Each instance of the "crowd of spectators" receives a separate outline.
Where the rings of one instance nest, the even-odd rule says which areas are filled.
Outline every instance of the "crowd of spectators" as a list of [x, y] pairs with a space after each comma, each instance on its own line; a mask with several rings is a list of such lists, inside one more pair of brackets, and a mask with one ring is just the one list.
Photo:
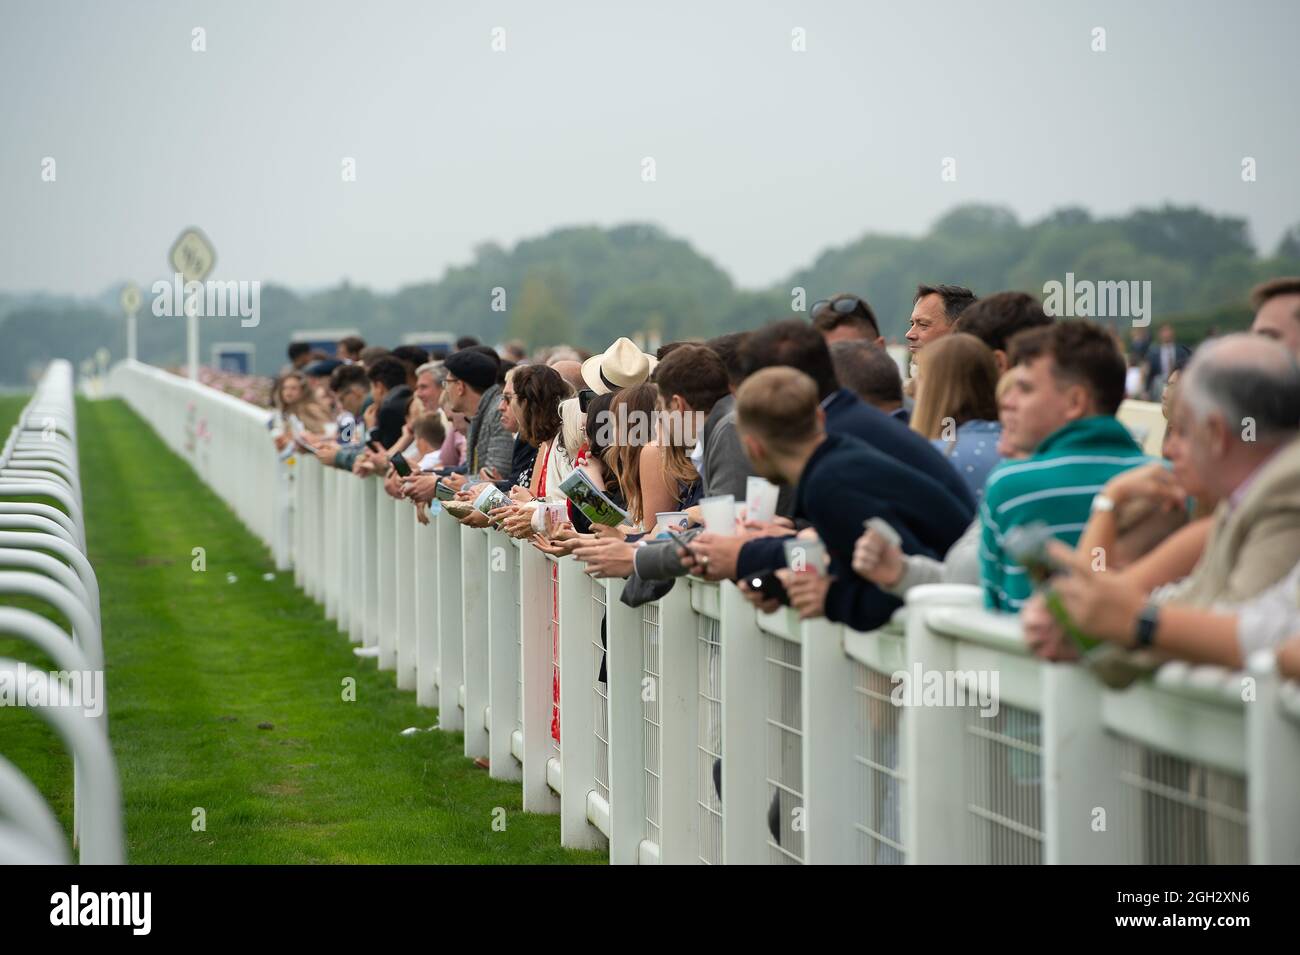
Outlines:
[[[948, 283], [917, 288], [903, 366], [887, 351], [876, 315], [863, 297], [844, 293], [815, 303], [808, 314], [704, 341], [669, 343], [650, 355], [625, 337], [595, 355], [564, 346], [528, 355], [521, 346], [492, 348], [466, 337], [441, 361], [410, 345], [388, 350], [347, 338], [329, 358], [294, 345], [275, 387], [272, 439], [283, 456], [312, 453], [324, 464], [376, 481], [427, 523], [434, 508], [467, 525], [494, 526], [552, 555], [573, 554], [592, 575], [627, 577], [622, 600], [634, 606], [661, 596], [684, 574], [732, 582], [764, 611], [789, 603], [803, 618], [824, 617], [864, 631], [885, 623], [912, 587], [936, 581], [977, 585], [989, 610], [1019, 615], [1029, 648], [1044, 659], [1080, 661], [1104, 678], [1129, 680], [1171, 657], [1238, 668], [1254, 651], [1275, 650], [1284, 673], [1300, 674], [1300, 280], [1284, 277], [1255, 289], [1252, 333], [1217, 336], [1190, 350], [1162, 325], [1153, 344], [1136, 328], [1128, 340], [1089, 319], [1052, 319], [1034, 296], [1010, 291], [984, 296]], [[1120, 418], [1125, 397], [1159, 397], [1168, 421], [1161, 457], [1149, 456]], [[612, 522], [583, 504], [603, 500]]]

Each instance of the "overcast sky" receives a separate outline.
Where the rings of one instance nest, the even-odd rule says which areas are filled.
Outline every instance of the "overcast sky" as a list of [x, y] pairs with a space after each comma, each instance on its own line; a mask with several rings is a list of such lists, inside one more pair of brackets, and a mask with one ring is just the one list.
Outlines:
[[[216, 276], [317, 288], [348, 280], [383, 290], [438, 277], [486, 239], [508, 244], [562, 225], [649, 220], [686, 239], [747, 287], [775, 282], [825, 249], [871, 231], [916, 234], [960, 201], [1001, 202], [1029, 220], [1063, 204], [1081, 204], [1102, 215], [1173, 201], [1248, 218], [1255, 243], [1271, 251], [1284, 228], [1300, 220], [1300, 145], [1295, 70], [1300, 5], [1286, 2], [891, 2], [726, 0], [478, 3], [293, 0], [212, 3], [0, 0], [0, 290], [93, 294], [125, 278], [147, 283], [166, 271], [166, 252], [182, 228], [197, 224], [217, 246]], [[1258, 181], [1242, 182], [1241, 160], [1256, 158]], [[957, 181], [941, 181], [943, 158], [956, 158]], [[1105, 28], [1106, 52], [1092, 52], [1093, 27]], [[356, 161], [356, 182], [341, 181], [344, 156]], [[793, 29], [806, 30], [806, 52], [791, 50]], [[654, 157], [656, 182], [642, 181], [643, 158]], [[193, 52], [193, 28], [206, 30], [206, 52]], [[41, 181], [45, 157], [55, 159], [55, 182]], [[505, 52], [491, 49], [496, 27], [504, 28]]]

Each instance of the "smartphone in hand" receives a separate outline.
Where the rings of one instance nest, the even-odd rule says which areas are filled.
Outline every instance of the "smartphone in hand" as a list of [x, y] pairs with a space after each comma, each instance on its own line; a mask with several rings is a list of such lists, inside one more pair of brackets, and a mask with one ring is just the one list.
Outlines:
[[411, 476], [412, 470], [409, 463], [403, 454], [396, 453], [387, 458], [400, 477], [405, 478]]

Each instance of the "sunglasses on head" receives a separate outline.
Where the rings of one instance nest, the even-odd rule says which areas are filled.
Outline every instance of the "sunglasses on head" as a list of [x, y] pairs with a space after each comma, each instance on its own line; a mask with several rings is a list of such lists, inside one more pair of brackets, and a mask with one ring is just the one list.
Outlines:
[[847, 296], [836, 300], [825, 299], [815, 302], [810, 309], [810, 319], [815, 321], [820, 317], [832, 312], [837, 315], [844, 316], [856, 314], [864, 320], [870, 322], [874, 328], [876, 323], [870, 318], [870, 313], [865, 303], [856, 296]]

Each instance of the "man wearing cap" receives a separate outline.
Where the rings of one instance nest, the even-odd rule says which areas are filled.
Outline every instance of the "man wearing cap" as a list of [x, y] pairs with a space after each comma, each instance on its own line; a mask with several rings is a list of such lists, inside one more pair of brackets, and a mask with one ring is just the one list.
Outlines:
[[444, 482], [458, 489], [472, 478], [499, 480], [509, 474], [514, 448], [514, 437], [502, 423], [500, 409], [500, 387], [497, 383], [499, 361], [483, 351], [471, 348], [451, 353], [444, 362], [444, 392], [449, 409], [471, 417], [466, 447], [467, 451], [466, 477], [450, 477]]
[[643, 383], [648, 380], [657, 363], [657, 359], [643, 352], [628, 338], [620, 337], [605, 352], [587, 359], [582, 365], [581, 371], [583, 380], [597, 394], [606, 394]]

